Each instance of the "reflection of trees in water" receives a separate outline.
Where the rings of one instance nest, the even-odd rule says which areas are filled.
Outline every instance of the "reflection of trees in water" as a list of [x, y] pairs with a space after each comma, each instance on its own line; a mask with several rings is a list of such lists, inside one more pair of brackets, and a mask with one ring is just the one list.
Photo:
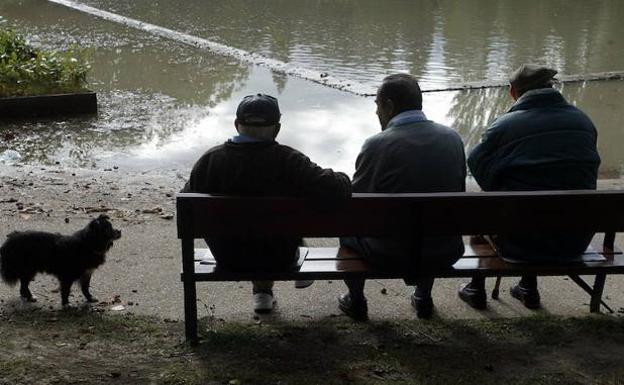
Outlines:
[[624, 172], [624, 151], [622, 151], [622, 143], [624, 143], [624, 117], [622, 113], [624, 109], [624, 81], [600, 81], [575, 84], [568, 84], [562, 87], [562, 92], [569, 102], [583, 110], [592, 120], [598, 130], [598, 147], [602, 160], [600, 171], [601, 177], [610, 178], [619, 178]]
[[[604, 82], [591, 82], [575, 84], [561, 85], [561, 91], [567, 100], [581, 109], [591, 118], [598, 130], [598, 147], [602, 160], [600, 171], [601, 178], [619, 178], [624, 169], [624, 161], [621, 145], [624, 141], [624, 119], [620, 113], [624, 108], [624, 81], [608, 81]], [[492, 120], [506, 112], [513, 103], [508, 94], [508, 88], [493, 88], [487, 89], [457, 92], [453, 99], [451, 107], [447, 115], [454, 119], [453, 127], [459, 131], [465, 143], [466, 148], [470, 150], [480, 141], [481, 135]]]
[[142, 89], [165, 93], [185, 103], [206, 105], [212, 107], [221, 102], [230, 98], [233, 92], [243, 87], [249, 75], [249, 66], [194, 49], [167, 41], [137, 49], [131, 47], [96, 51], [93, 56], [93, 67], [92, 78], [99, 82], [107, 89]]
[[[338, 75], [376, 82], [389, 72], [404, 68], [420, 78], [432, 71], [426, 64], [446, 70], [446, 78], [437, 81], [472, 81], [505, 77], [515, 67], [528, 60], [540, 60], [556, 66], [568, 73], [611, 70], [624, 64], [620, 52], [624, 51], [624, 40], [615, 38], [623, 33], [619, 15], [624, 14], [624, 2], [603, 1], [597, 2], [569, 2], [536, 0], [516, 1], [483, 0], [475, 1], [418, 2], [394, 0], [233, 0], [225, 1], [187, 0], [181, 8], [178, 3], [165, 0], [85, 0], [85, 2], [106, 8], [143, 20], [190, 33], [282, 60], [300, 63], [304, 66]], [[444, 40], [442, 62], [431, 61], [433, 34], [440, 31]]]
[[457, 92], [453, 99], [452, 104], [447, 115], [455, 120], [452, 125], [461, 135], [467, 149], [471, 149], [480, 141], [481, 135], [485, 129], [494, 119], [507, 111], [513, 102], [510, 97], [507, 88], [490, 88], [478, 90], [462, 91]]

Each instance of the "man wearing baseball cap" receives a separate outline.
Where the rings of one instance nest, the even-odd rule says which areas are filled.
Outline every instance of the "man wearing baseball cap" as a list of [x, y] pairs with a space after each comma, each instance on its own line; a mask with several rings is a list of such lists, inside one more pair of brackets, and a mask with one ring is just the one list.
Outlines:
[[[572, 190], [577, 189], [595, 189], [600, 159], [596, 146], [597, 131], [589, 117], [565, 100], [561, 93], [552, 88], [557, 70], [533, 64], [524, 64], [510, 76], [510, 95], [515, 102], [506, 114], [502, 115], [492, 123], [483, 136], [482, 140], [469, 155], [468, 164], [472, 174], [483, 190], [491, 191]], [[503, 235], [491, 237], [501, 257], [509, 262], [522, 263], [567, 263], [578, 261], [593, 237], [591, 233], [575, 234], [560, 233], [556, 234]], [[519, 283], [511, 287], [510, 294], [524, 304], [526, 308], [535, 309], [541, 305], [536, 276], [523, 276]], [[459, 291], [459, 297], [473, 307], [479, 309], [486, 309], [485, 278], [473, 278], [471, 282], [462, 286]]]
[[[275, 141], [281, 127], [280, 120], [281, 115], [277, 99], [264, 93], [244, 97], [237, 109], [234, 125], [238, 134], [222, 144], [208, 150], [195, 164], [183, 191], [240, 196], [289, 196], [341, 200], [351, 196], [351, 184], [348, 176], [343, 173], [321, 168], [300, 152]], [[291, 268], [298, 258], [301, 238], [211, 238], [206, 240], [220, 268], [231, 270], [256, 271], [262, 269], [278, 270]], [[274, 304], [273, 281], [254, 281], [253, 286], [254, 310], [259, 313], [271, 312]]]

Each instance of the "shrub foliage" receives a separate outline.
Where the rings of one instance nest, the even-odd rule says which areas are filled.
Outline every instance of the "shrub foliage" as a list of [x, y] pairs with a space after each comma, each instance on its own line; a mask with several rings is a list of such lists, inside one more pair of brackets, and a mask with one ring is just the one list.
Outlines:
[[56, 51], [46, 51], [34, 48], [21, 36], [12, 30], [0, 28], [0, 97], [49, 94], [78, 92], [86, 89], [86, 77], [90, 67], [84, 58], [84, 52], [76, 47], [70, 49], [64, 52]]

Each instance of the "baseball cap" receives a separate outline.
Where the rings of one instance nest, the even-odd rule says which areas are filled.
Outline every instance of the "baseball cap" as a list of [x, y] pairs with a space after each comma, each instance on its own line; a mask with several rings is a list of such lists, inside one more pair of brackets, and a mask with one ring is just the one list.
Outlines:
[[543, 66], [534, 64], [524, 64], [511, 74], [509, 81], [511, 85], [512, 85], [521, 92], [533, 89], [550, 86], [554, 80], [554, 76], [558, 73], [556, 70]]
[[281, 115], [277, 99], [269, 95], [257, 93], [259, 94], [245, 96], [238, 106], [236, 113], [236, 117], [241, 124], [252, 126], [269, 126], [279, 123]]

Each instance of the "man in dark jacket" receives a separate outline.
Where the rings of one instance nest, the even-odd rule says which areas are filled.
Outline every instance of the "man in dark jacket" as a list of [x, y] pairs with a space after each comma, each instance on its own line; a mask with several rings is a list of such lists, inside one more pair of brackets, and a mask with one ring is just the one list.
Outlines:
[[[510, 93], [515, 102], [508, 112], [493, 122], [484, 135], [480, 144], [476, 146], [469, 156], [468, 165], [477, 182], [486, 191], [515, 191], [595, 189], [600, 158], [596, 148], [597, 132], [592, 122], [582, 111], [568, 103], [560, 93], [552, 87], [556, 71], [548, 68], [527, 64], [520, 67], [510, 78]], [[511, 235], [497, 236], [492, 238], [501, 256], [509, 262], [565, 263], [579, 260], [594, 234], [560, 234]], [[528, 309], [541, 306], [536, 276], [523, 276], [519, 283], [511, 288], [511, 295], [521, 301]], [[477, 309], [486, 308], [485, 278], [473, 278], [472, 282], [461, 287], [459, 293], [460, 298]]]
[[[374, 193], [456, 192], [465, 190], [466, 167], [463, 143], [458, 133], [450, 128], [428, 120], [422, 110], [422, 96], [417, 80], [406, 73], [387, 76], [378, 90], [376, 98], [377, 112], [382, 131], [366, 140], [357, 159], [353, 185], [353, 192]], [[377, 268], [404, 271], [449, 267], [460, 258], [465, 250], [460, 236], [424, 238], [421, 245], [415, 244], [416, 240], [409, 238], [342, 238], [340, 244], [356, 251]], [[363, 292], [365, 281], [361, 279], [345, 280], [350, 292], [339, 297], [339, 307], [344, 313], [357, 320], [367, 320], [367, 302]], [[420, 318], [430, 318], [433, 310], [433, 302], [431, 297], [432, 277], [416, 281], [416, 289], [410, 300]], [[416, 246], [420, 246], [420, 261], [414, 253]]]
[[[351, 194], [350, 178], [343, 173], [321, 168], [300, 152], [287, 146], [277, 143], [275, 139], [280, 129], [280, 112], [277, 99], [263, 94], [246, 96], [238, 106], [234, 124], [239, 135], [235, 136], [224, 144], [211, 148], [195, 164], [183, 191], [226, 195], [249, 196], [288, 196], [335, 200], [347, 199]], [[301, 238], [235, 238], [211, 238], [206, 240], [217, 262], [217, 267], [231, 270], [272, 270], [289, 269], [297, 262]], [[273, 282], [253, 282], [254, 310], [259, 313], [271, 311], [274, 303]]]

